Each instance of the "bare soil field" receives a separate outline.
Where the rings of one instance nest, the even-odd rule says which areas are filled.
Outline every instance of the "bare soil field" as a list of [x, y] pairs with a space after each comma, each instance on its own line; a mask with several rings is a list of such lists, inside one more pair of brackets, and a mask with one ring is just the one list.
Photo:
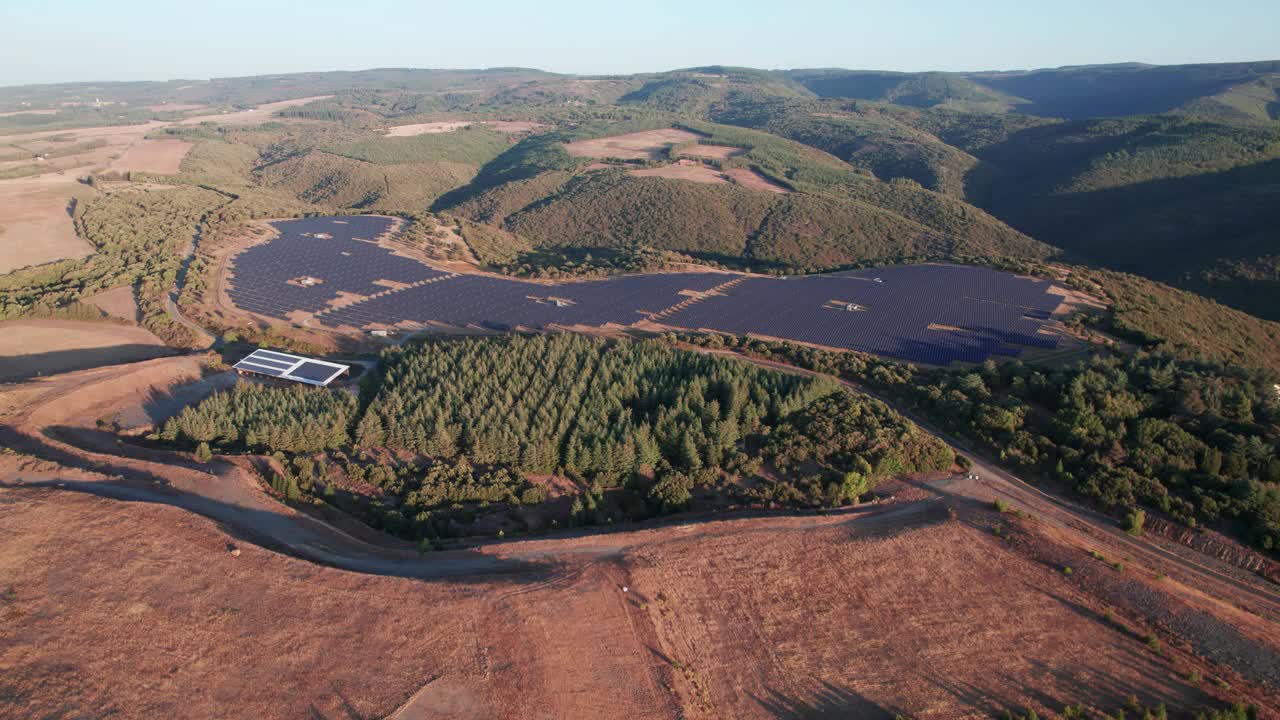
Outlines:
[[789, 194], [790, 190], [765, 178], [750, 168], [732, 168], [724, 172], [740, 185], [749, 189], [765, 191], [780, 194]]
[[159, 338], [143, 328], [98, 322], [51, 319], [31, 319], [0, 322], [0, 382], [11, 382], [41, 375], [51, 375], [84, 368], [139, 360], [169, 355], [173, 353]]
[[673, 179], [677, 179], [709, 184], [724, 184], [729, 182], [721, 171], [702, 165], [686, 165], [672, 164], [660, 167], [629, 170], [627, 174], [642, 177], [659, 177]]
[[204, 122], [210, 122], [218, 124], [254, 124], [265, 122], [271, 118], [272, 114], [279, 110], [306, 104], [331, 97], [331, 95], [321, 95], [294, 99], [264, 104], [250, 110], [189, 117], [182, 120], [178, 124], [198, 124]]
[[566, 151], [575, 156], [584, 157], [647, 160], [657, 159], [662, 151], [673, 145], [697, 140], [700, 136], [687, 131], [673, 128], [644, 131], [588, 140], [582, 140], [569, 143], [565, 146]]
[[175, 174], [179, 172], [182, 160], [193, 146], [193, 143], [177, 139], [145, 139], [129, 147], [119, 158], [112, 162], [111, 168], [122, 171], [134, 171], [161, 174]]
[[139, 319], [138, 308], [132, 286], [122, 286], [100, 292], [92, 296], [84, 298], [83, 302], [97, 307], [110, 315], [136, 324]]
[[728, 159], [745, 153], [744, 149], [738, 147], [713, 145], [697, 144], [681, 152], [681, 154], [693, 157], [716, 159]]
[[[0, 181], [0, 244], [0, 273], [60, 259], [81, 257], [91, 254], [93, 247], [75, 235], [68, 208], [72, 199], [86, 200], [96, 192], [77, 179], [105, 168], [116, 158], [127, 153], [132, 145], [153, 142], [144, 140], [146, 134], [166, 124], [158, 121], [135, 125], [96, 127], [0, 136], [0, 146], [14, 145], [39, 151], [102, 142], [100, 146], [40, 163], [39, 174]], [[138, 158], [156, 158], [154, 150], [145, 150]], [[176, 152], [169, 148], [160, 154]]]
[[450, 132], [470, 126], [472, 121], [442, 121], [436, 122], [422, 123], [388, 127], [385, 135], [393, 137], [409, 137], [424, 134], [434, 134]]
[[0, 181], [0, 273], [66, 258], [86, 257], [94, 251], [93, 245], [77, 236], [69, 210], [72, 199], [86, 200], [96, 194], [94, 190], [68, 175], [48, 174]]

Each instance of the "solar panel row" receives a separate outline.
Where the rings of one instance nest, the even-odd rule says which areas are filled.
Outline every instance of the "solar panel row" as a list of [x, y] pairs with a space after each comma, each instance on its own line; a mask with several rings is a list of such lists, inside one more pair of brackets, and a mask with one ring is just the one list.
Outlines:
[[[482, 326], [502, 330], [567, 325], [631, 324], [664, 310], [662, 323], [677, 327], [769, 336], [941, 365], [957, 361], [980, 362], [993, 355], [1018, 356], [1021, 346], [1053, 348], [1057, 337], [1041, 332], [1061, 298], [1049, 292], [1050, 282], [972, 266], [928, 265], [900, 266], [816, 276], [773, 278], [707, 272], [640, 275], [551, 285], [479, 275], [449, 275], [365, 241], [390, 229], [390, 219], [363, 216], [343, 218], [312, 218], [274, 223], [281, 235], [269, 243], [249, 249], [236, 258], [232, 301], [245, 309], [280, 318], [299, 310], [318, 314], [318, 322], [331, 327], [407, 323]], [[374, 296], [340, 308], [327, 309], [340, 292]], [[687, 303], [690, 294], [718, 288], [731, 280], [737, 280], [718, 294]], [[289, 281], [308, 276], [324, 282], [309, 287]], [[380, 280], [412, 285], [389, 293]]]

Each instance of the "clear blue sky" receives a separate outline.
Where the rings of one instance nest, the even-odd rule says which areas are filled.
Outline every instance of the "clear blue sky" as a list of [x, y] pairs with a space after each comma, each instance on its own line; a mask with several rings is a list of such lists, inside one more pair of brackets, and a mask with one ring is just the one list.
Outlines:
[[522, 66], [572, 73], [625, 73], [714, 64], [777, 68], [830, 66], [908, 71], [1006, 69], [1127, 61], [1162, 64], [1270, 59], [1280, 56], [1280, 0], [1082, 0], [1048, 3], [1043, 0], [881, 0], [877, 2], [790, 0], [681, 0], [597, 0], [593, 2], [478, 0], [312, 0], [306, 1], [0, 0], [0, 85], [89, 80], [149, 80], [382, 67], [460, 68]]

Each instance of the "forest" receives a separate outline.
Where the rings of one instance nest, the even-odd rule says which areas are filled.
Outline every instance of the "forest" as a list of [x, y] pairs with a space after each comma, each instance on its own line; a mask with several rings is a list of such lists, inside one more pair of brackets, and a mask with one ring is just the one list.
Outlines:
[[[664, 341], [604, 340], [562, 333], [543, 336], [428, 341], [385, 354], [378, 371], [363, 382], [361, 401], [340, 390], [241, 384], [210, 397], [166, 422], [155, 439], [196, 449], [277, 454], [283, 472], [273, 484], [286, 498], [310, 494], [358, 511], [374, 525], [417, 539], [453, 535], [459, 517], [474, 518], [477, 504], [536, 505], [547, 499], [546, 489], [527, 479], [552, 475], [572, 479], [580, 492], [564, 521], [580, 523], [633, 519], [720, 503], [822, 507], [852, 503], [890, 476], [951, 468], [955, 453], [879, 402], [850, 393], [832, 381], [760, 369], [747, 363], [679, 349]], [[374, 500], [356, 498], [351, 487], [363, 487]], [[760, 474], [766, 463], [778, 473]]]
[[900, 364], [857, 353], [834, 353], [795, 345], [692, 334], [681, 339], [692, 344], [731, 347], [848, 379], [904, 404], [947, 431], [964, 438], [1003, 463], [1063, 487], [1117, 513], [1145, 506], [1193, 528], [1201, 524], [1224, 528], [1258, 548], [1273, 552], [1280, 548], [1280, 395], [1275, 372], [1234, 365], [1181, 359], [1167, 349], [1126, 354], [1104, 352], [1072, 365], [1052, 369], [1016, 362], [957, 369], [930, 369]]

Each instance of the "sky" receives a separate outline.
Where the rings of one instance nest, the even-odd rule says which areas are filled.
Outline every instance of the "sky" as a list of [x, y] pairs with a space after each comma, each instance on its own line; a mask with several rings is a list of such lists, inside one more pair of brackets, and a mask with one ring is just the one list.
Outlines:
[[141, 0], [0, 0], [0, 25], [6, 32], [0, 47], [0, 86], [71, 81], [186, 79], [380, 67], [469, 68], [520, 66], [576, 74], [634, 73], [715, 64], [772, 68], [835, 67], [908, 71], [1018, 69], [1129, 61], [1163, 64], [1277, 59], [1280, 55], [1280, 0], [1161, 0], [1083, 0], [1049, 3], [1039, 0], [905, 0], [891, 1], [735, 0], [632, 1], [492, 0], [305, 0], [222, 0], [212, 3]]

